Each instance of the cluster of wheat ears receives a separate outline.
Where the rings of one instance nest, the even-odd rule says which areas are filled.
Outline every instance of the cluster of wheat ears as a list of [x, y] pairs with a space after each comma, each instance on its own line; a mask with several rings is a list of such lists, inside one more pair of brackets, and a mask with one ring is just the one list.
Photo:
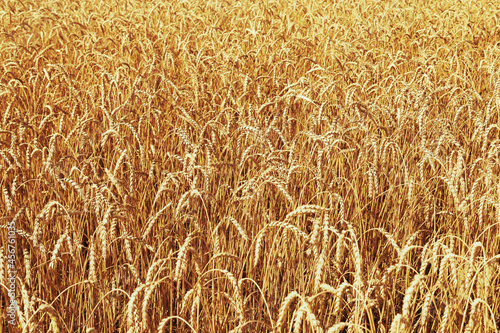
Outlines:
[[16, 326], [8, 324], [5, 310], [0, 312], [0, 332], [406, 332], [495, 332], [500, 329], [500, 5], [483, 1], [403, 1], [229, 0], [141, 1], [0, 0], [0, 308], [9, 306], [7, 274], [7, 224], [16, 223]]

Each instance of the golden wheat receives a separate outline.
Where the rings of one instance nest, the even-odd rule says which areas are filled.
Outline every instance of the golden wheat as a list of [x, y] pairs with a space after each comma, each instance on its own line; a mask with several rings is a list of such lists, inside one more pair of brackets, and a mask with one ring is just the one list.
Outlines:
[[199, 332], [411, 332], [495, 331], [499, 327], [500, 173], [500, 54], [497, 18], [500, 7], [496, 2], [448, 0], [425, 1], [377, 0], [346, 1], [280, 0], [261, 2], [245, 0], [122, 2], [87, 1], [84, 6], [68, 0], [4, 1], [0, 3], [0, 272], [2, 309], [10, 306], [13, 281], [16, 287], [16, 326], [7, 322], [7, 312], [0, 314], [0, 331]]

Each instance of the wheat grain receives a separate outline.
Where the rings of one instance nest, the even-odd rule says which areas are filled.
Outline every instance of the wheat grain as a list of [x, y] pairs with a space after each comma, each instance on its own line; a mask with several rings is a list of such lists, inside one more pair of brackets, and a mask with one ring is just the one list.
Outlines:
[[233, 289], [233, 297], [235, 301], [235, 309], [237, 313], [239, 322], [240, 325], [244, 323], [245, 322], [244, 305], [243, 299], [241, 295], [240, 289], [240, 285], [237, 280], [232, 273], [226, 270], [218, 269], [214, 269], [213, 271], [221, 272], [222, 273], [227, 277], [231, 284]]
[[113, 173], [113, 174], [116, 178], [117, 173], [121, 166], [125, 157], [127, 154], [127, 149], [124, 149], [121, 153], [117, 161], [116, 162], [115, 167]]
[[306, 238], [307, 237], [305, 233], [296, 227], [288, 223], [284, 222], [275, 221], [268, 224], [265, 228], [261, 230], [257, 236], [255, 243], [255, 248], [254, 267], [256, 267], [258, 263], [260, 256], [260, 247], [261, 249], [263, 239], [268, 229], [272, 227], [278, 227], [285, 228], [302, 237], [302, 238]]
[[[313, 225], [312, 232], [310, 236], [309, 243], [312, 248], [312, 250], [314, 254], [314, 260], [317, 261], [319, 257], [319, 248], [318, 244], [319, 244], [318, 240], [320, 228], [320, 220], [318, 219], [310, 219], [313, 221]], [[308, 255], [310, 254], [309, 252]]]
[[26, 288], [25, 285], [21, 279], [18, 279], [21, 291], [21, 297], [23, 304], [23, 315], [27, 322], [26, 321], [26, 326], [30, 325], [29, 324], [29, 319], [34, 311], [33, 305], [34, 305], [31, 301]]
[[124, 241], [125, 246], [125, 250], [126, 258], [129, 263], [132, 263], [133, 261], [133, 257], [132, 252], [131, 243], [129, 238], [125, 238]]
[[342, 230], [342, 231], [336, 242], [336, 250], [334, 260], [334, 264], [336, 271], [336, 275], [342, 274], [341, 273], [341, 264], [344, 258], [345, 240], [347, 231], [346, 230]]
[[164, 211], [171, 206], [171, 203], [170, 203], [166, 205], [161, 209], [153, 216], [149, 218], [147, 223], [146, 224], [145, 230], [142, 234], [142, 239], [144, 240], [147, 238], [151, 231], [154, 224], [163, 213], [164, 215]]
[[439, 329], [439, 333], [443, 333], [447, 330], [447, 326], [449, 321], [451, 306], [451, 305], [452, 304], [448, 303], [445, 308]]
[[325, 214], [323, 225], [323, 230], [322, 249], [320, 254], [316, 263], [315, 274], [315, 290], [318, 290], [322, 280], [325, 269], [325, 265], [327, 264], [326, 258], [328, 247], [329, 239], [328, 235], [329, 227], [329, 214]]
[[304, 308], [307, 315], [306, 317], [309, 323], [310, 323], [311, 329], [315, 332], [322, 333], [323, 331], [321, 324], [313, 312], [309, 303], [308, 302], [304, 302], [305, 306]]
[[423, 275], [417, 274], [406, 291], [405, 296], [403, 301], [402, 318], [408, 323], [412, 322], [411, 309], [413, 299], [414, 295], [418, 290], [422, 279], [423, 279]]
[[218, 231], [219, 227], [221, 223], [220, 223], [214, 228], [213, 232], [213, 236], [210, 238], [213, 239], [213, 246], [214, 252], [216, 255], [220, 253], [221, 253], [219, 236]]
[[131, 296], [127, 305], [127, 312], [126, 310], [127, 318], [127, 326], [129, 329], [134, 328], [139, 321], [139, 316], [136, 301], [140, 292], [142, 292], [144, 288], [145, 288], [149, 285], [146, 284], [139, 284], [141, 285], [137, 286]]
[[[142, 318], [141, 326], [144, 330], [148, 327], [149, 327], [148, 323], [150, 322], [150, 318], [147, 311], [151, 296], [155, 288], [158, 284], [158, 282], [156, 282], [149, 285], [149, 286], [144, 293], [143, 301], [142, 303], [141, 320]], [[148, 285], [147, 282], [146, 285]]]
[[342, 322], [334, 325], [327, 330], [327, 333], [336, 333], [340, 332], [346, 327], [348, 327], [352, 325], [353, 324], [349, 323]]
[[93, 238], [91, 241], [90, 247], [89, 262], [89, 276], [88, 280], [92, 283], [93, 283], [97, 282], [96, 269], [96, 259], [95, 242]]
[[476, 266], [475, 263], [480, 250], [484, 247], [483, 246], [480, 242], [475, 242], [471, 247], [470, 253], [471, 252], [469, 260], [469, 268], [467, 272], [466, 278], [464, 286], [466, 290], [470, 290], [471, 287], [472, 289], [473, 279], [474, 271]]
[[475, 327], [478, 322], [478, 319], [477, 308], [480, 303], [485, 302], [481, 299], [476, 297], [472, 303], [470, 312], [469, 317], [469, 321], [465, 329], [465, 332], [468, 333], [475, 331]]
[[[146, 277], [146, 284], [152, 283], [153, 281], [153, 274], [158, 266], [164, 266], [162, 265], [168, 260], [166, 259], [158, 259], [160, 260], [156, 260], [150, 267], [147, 272]], [[160, 267], [158, 270], [157, 274], [158, 274], [162, 267]]]
[[429, 318], [430, 311], [434, 295], [434, 291], [428, 291], [424, 299], [424, 300], [419, 321], [420, 329], [421, 331], [425, 331]]
[[135, 187], [135, 174], [134, 169], [130, 162], [129, 163], [129, 194], [131, 197], [134, 193]]
[[288, 294], [281, 304], [279, 309], [278, 316], [278, 317], [275, 323], [276, 330], [277, 332], [281, 332], [283, 328], [286, 312], [290, 307], [292, 303], [296, 298], [300, 299], [300, 295], [295, 291], [292, 291], [292, 292]]
[[198, 316], [200, 305], [201, 288], [201, 284], [199, 282], [196, 286], [196, 294], [192, 303], [191, 310], [190, 318], [191, 320], [191, 325], [196, 329], [198, 329], [199, 325], [199, 316]]
[[352, 284], [351, 286], [348, 282], [344, 282], [337, 288], [336, 293], [334, 309], [334, 314], [339, 317], [341, 316], [342, 305], [342, 301], [344, 297], [345, 292], [349, 289], [347, 288], [352, 288]]
[[50, 330], [55, 333], [56, 333], [60, 332], [60, 328], [61, 326], [59, 318], [55, 310], [51, 305], [47, 304], [42, 304], [38, 310], [41, 313], [47, 313], [49, 316], [51, 321]]
[[302, 304], [299, 308], [295, 313], [295, 318], [293, 326], [293, 331], [294, 333], [298, 333], [302, 331], [303, 321], [303, 319], [306, 313], [306, 303], [304, 302], [302, 302]]
[[231, 217], [228, 217], [228, 221], [230, 221], [236, 228], [244, 240], [247, 241], [249, 240], [249, 238], [246, 233], [242, 227], [235, 218]]
[[111, 241], [112, 240], [116, 239], [116, 232], [117, 218], [115, 217], [113, 217], [111, 221], [109, 233]]
[[398, 333], [402, 331], [404, 331], [404, 319], [402, 315], [403, 314], [397, 314], [394, 318], [391, 325], [389, 332], [390, 333]]
[[335, 288], [325, 283], [321, 283], [319, 286], [319, 290], [320, 288], [321, 290], [335, 294], [337, 293], [335, 292], [337, 292]]
[[11, 212], [11, 211], [13, 207], [13, 203], [6, 188], [4, 187], [3, 186], [3, 191], [5, 203], [6, 208], [7, 212]]
[[57, 241], [53, 251], [52, 252], [51, 260], [50, 261], [49, 268], [53, 270], [56, 268], [56, 263], [58, 259], [58, 255], [61, 247], [66, 239], [67, 235], [68, 234], [64, 233], [63, 232]]
[[[31, 256], [27, 249], [23, 249], [24, 262], [25, 270], [25, 284], [29, 287], [31, 287]], [[0, 279], [4, 278], [3, 277], [3, 248], [0, 254], [0, 256], [2, 256], [0, 264], [2, 265], [2, 271], [0, 275]]]
[[400, 246], [397, 243], [394, 237], [386, 231], [382, 229], [379, 228], [375, 230], [377, 230], [383, 234], [388, 240], [392, 246], [393, 246], [397, 253], [398, 257], [402, 257], [401, 253], [402, 253]]
[[361, 288], [364, 284], [363, 275], [363, 261], [359, 251], [358, 243], [357, 242], [356, 237], [352, 224], [346, 221], [345, 222], [348, 228], [348, 230], [351, 235], [352, 239], [351, 238], [352, 251], [354, 256], [355, 262], [355, 280], [354, 285], [355, 289], [359, 291], [363, 289]]
[[305, 214], [311, 213], [314, 214], [320, 213], [327, 212], [330, 210], [328, 209], [320, 206], [314, 205], [303, 205], [298, 207], [293, 211], [287, 214], [285, 218], [284, 222], [287, 222], [293, 218], [300, 215]]
[[190, 245], [190, 243], [193, 239], [193, 235], [192, 233], [188, 235], [180, 249], [179, 248], [178, 256], [175, 269], [174, 278], [173, 276], [174, 281], [179, 281], [179, 280], [183, 274], [186, 269], [187, 264], [187, 260], [186, 256], [188, 252], [188, 248]]

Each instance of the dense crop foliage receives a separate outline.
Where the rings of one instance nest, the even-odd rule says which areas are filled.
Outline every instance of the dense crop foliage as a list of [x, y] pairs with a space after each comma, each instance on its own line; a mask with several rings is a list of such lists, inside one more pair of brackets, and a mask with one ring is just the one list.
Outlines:
[[280, 0], [140, 1], [0, 0], [0, 307], [8, 307], [8, 224], [16, 223], [16, 296], [19, 302], [15, 326], [9, 325], [6, 312], [0, 312], [0, 331], [37, 332], [255, 332], [489, 332], [500, 330], [500, 60], [500, 6], [484, 1], [346, 1]]

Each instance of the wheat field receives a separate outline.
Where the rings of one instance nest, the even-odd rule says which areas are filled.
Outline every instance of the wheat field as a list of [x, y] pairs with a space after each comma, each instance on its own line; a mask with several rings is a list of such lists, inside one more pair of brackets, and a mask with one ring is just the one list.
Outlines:
[[0, 305], [9, 308], [9, 271], [15, 266], [15, 324], [10, 323], [7, 310], [0, 312], [0, 332], [440, 332], [498, 332], [500, 324], [500, 4], [484, 1], [322, 0], [220, 0], [140, 1], [0, 0]]

